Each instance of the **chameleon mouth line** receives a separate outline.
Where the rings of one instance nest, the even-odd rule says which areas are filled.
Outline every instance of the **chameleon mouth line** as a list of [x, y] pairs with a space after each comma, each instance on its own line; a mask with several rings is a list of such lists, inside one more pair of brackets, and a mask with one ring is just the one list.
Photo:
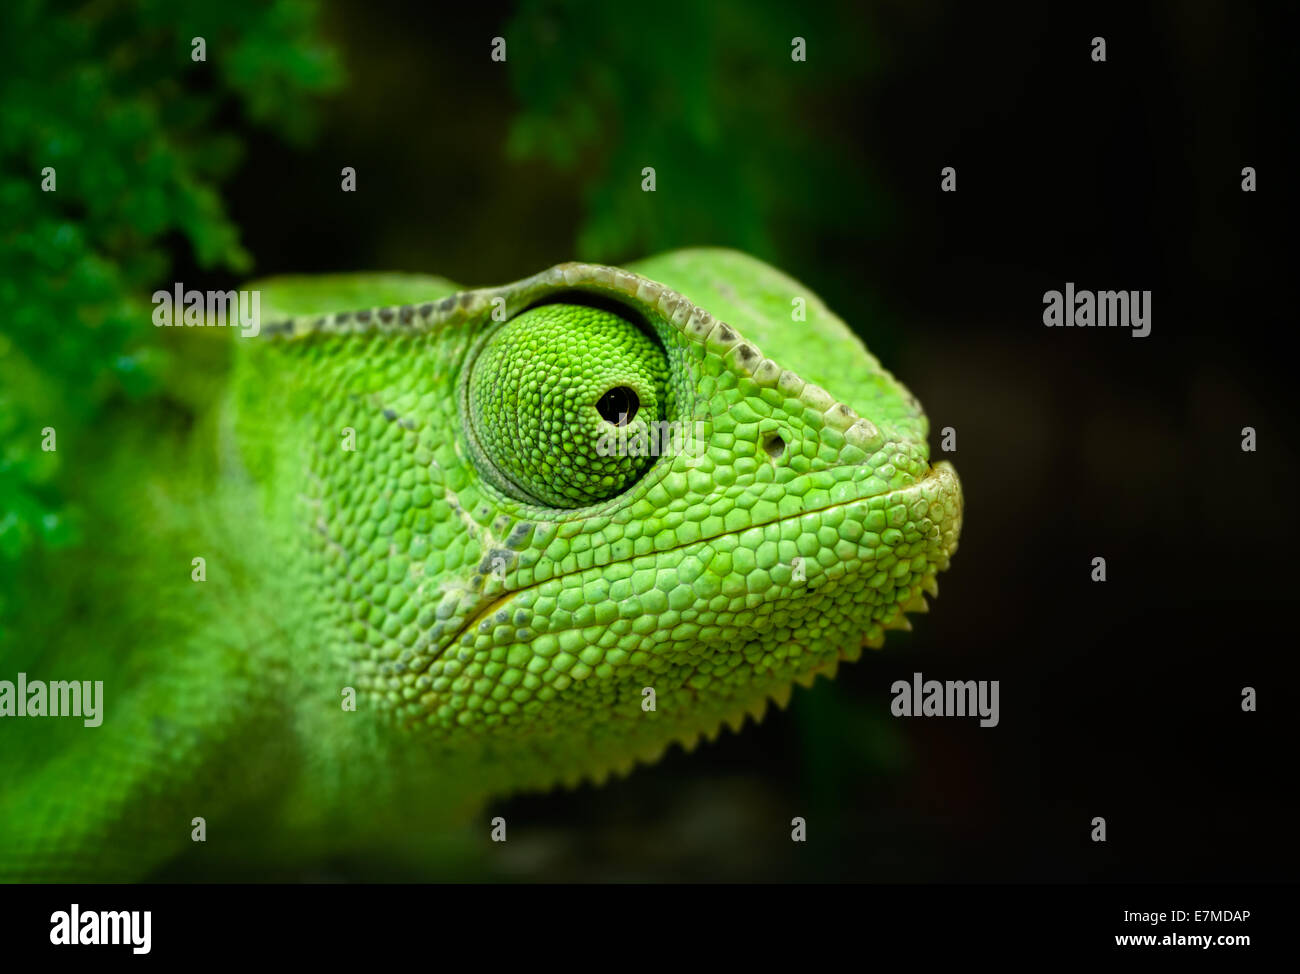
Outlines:
[[641, 555], [633, 555], [588, 568], [582, 568], [551, 577], [516, 590], [504, 593], [469, 619], [428, 662], [419, 672], [424, 672], [458, 643], [464, 635], [516, 597], [550, 582], [597, 568], [604, 568], [649, 555], [670, 552], [697, 545], [706, 544], [719, 538], [742, 533], [746, 531], [792, 520], [814, 514], [914, 491], [934, 478], [952, 475], [941, 470], [932, 464], [926, 474], [915, 483], [886, 493], [844, 501], [802, 511], [798, 513], [710, 536]]

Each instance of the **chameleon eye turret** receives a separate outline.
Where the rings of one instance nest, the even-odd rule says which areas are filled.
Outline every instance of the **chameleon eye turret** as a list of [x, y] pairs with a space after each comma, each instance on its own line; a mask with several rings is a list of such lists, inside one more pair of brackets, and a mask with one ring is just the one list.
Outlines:
[[526, 311], [504, 324], [488, 340], [471, 367], [468, 394], [469, 417], [484, 472], [502, 490], [520, 500], [563, 509], [585, 507], [616, 496], [640, 478], [654, 458], [622, 447], [647, 433], [663, 416], [668, 365], [662, 349], [632, 322], [610, 311], [575, 304], [548, 304]]

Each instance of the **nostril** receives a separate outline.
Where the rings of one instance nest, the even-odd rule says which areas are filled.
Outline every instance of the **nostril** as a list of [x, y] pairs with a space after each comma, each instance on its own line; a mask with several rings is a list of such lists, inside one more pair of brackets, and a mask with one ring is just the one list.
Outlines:
[[778, 459], [784, 454], [786, 447], [785, 440], [778, 434], [768, 434], [763, 439], [762, 444], [764, 449], [773, 460]]

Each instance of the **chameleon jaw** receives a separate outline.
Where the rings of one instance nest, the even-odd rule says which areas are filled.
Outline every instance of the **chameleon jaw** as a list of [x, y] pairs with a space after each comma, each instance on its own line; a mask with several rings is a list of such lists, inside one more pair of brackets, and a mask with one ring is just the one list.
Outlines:
[[[787, 700], [791, 683], [810, 685], [817, 675], [833, 676], [841, 660], [858, 660], [864, 646], [880, 646], [887, 629], [908, 629], [905, 612], [925, 612], [924, 593], [937, 594], [936, 573], [947, 568], [960, 532], [961, 496], [956, 473], [942, 462], [911, 487], [815, 509], [650, 554], [554, 576], [502, 596], [471, 619], [428, 668], [437, 673], [449, 660], [455, 665], [489, 659], [500, 647], [501, 616], [532, 635], [525, 645], [531, 659], [553, 660], [568, 652], [578, 658], [621, 620], [635, 627], [643, 616], [652, 630], [666, 634], [655, 650], [662, 657], [680, 656], [682, 667], [665, 673], [660, 687], [697, 697], [703, 692], [722, 690], [701, 717], [718, 709], [751, 713], [753, 699]], [[771, 567], [763, 580], [731, 570], [741, 535], [751, 532], [748, 548], [777, 548], [786, 534], [809, 540], [831, 524], [840, 536], [836, 544], [808, 554], [807, 582], [792, 581], [789, 565]], [[681, 590], [690, 609], [672, 615], [656, 610], [645, 592], [619, 599], [615, 585], [653, 572], [662, 584], [669, 581], [665, 605], [673, 605], [673, 590]], [[735, 704], [729, 684], [711, 687], [708, 672], [713, 662], [742, 648], [754, 661]], [[587, 626], [561, 619], [552, 607], [578, 596], [597, 599], [614, 614], [603, 623]], [[923, 513], [903, 522], [887, 512], [900, 510]], [[621, 604], [636, 599], [641, 613], [624, 614]], [[796, 634], [786, 645], [775, 641], [783, 628]], [[617, 663], [605, 678], [626, 680]], [[430, 693], [425, 706], [437, 707], [440, 694]], [[747, 611], [755, 618], [746, 626], [738, 618]], [[787, 660], [786, 653], [794, 646], [803, 647]], [[580, 678], [603, 679], [593, 671]], [[737, 620], [721, 626], [728, 614]]]

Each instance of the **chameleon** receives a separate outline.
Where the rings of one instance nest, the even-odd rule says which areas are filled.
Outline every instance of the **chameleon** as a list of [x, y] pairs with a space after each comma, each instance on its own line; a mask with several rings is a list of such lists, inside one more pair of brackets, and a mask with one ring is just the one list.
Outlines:
[[0, 679], [103, 680], [102, 725], [52, 718], [0, 718], [0, 878], [27, 881], [293, 875], [318, 863], [435, 862], [446, 836], [498, 796], [605, 780], [754, 718], [860, 655], [925, 607], [957, 546], [963, 512], [959, 479], [948, 461], [931, 462], [922, 405], [814, 293], [773, 267], [740, 251], [679, 249], [620, 267], [570, 261], [504, 287], [470, 289], [420, 273], [280, 276], [257, 283], [262, 321], [256, 337], [171, 328], [165, 338], [196, 343], [168, 407], [117, 416], [75, 460], [88, 471], [88, 553], [56, 561], [31, 583], [22, 636], [6, 654]]

